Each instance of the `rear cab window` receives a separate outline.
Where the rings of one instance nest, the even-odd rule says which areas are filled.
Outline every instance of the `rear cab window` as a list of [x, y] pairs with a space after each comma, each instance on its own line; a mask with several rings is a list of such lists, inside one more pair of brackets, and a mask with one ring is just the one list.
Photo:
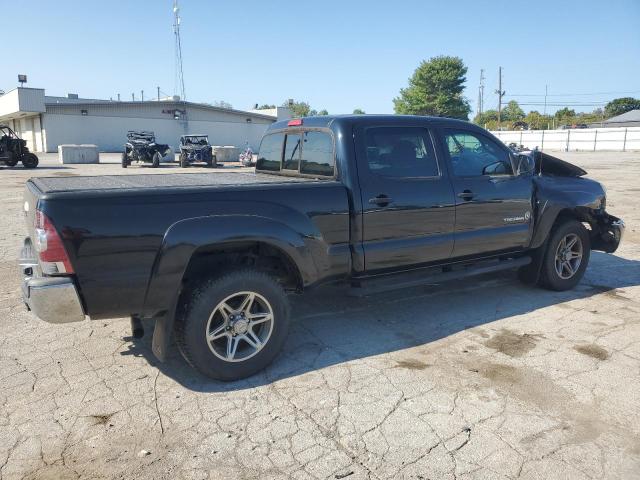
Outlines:
[[292, 131], [268, 134], [263, 137], [260, 147], [255, 171], [270, 173], [279, 172], [283, 174], [317, 177], [335, 177], [335, 159], [333, 138], [330, 132], [325, 130], [303, 130], [297, 129]]

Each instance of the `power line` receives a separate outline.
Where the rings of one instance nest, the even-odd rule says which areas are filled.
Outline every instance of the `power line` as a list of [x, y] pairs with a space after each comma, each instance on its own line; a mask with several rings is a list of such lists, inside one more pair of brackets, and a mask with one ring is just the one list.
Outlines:
[[[640, 93], [640, 90], [633, 91], [619, 91], [603, 92], [581, 93], [568, 93], [548, 94], [548, 96], [566, 96], [564, 97], [573, 96], [578, 96], [601, 95], [606, 95], [629, 94]], [[505, 96], [514, 97], [526, 97], [524, 96], [533, 97], [537, 96], [542, 98], [546, 94], [510, 94]]]

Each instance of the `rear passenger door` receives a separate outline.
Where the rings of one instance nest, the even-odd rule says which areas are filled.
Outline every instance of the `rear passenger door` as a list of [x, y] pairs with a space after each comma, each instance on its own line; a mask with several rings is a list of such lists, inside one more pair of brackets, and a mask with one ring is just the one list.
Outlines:
[[528, 244], [532, 217], [532, 177], [514, 175], [513, 167], [508, 149], [502, 144], [478, 131], [461, 128], [450, 129], [445, 128], [440, 131], [444, 149], [448, 156], [450, 170], [456, 197], [455, 245], [453, 251], [453, 258], [509, 250], [521, 249]]
[[363, 244], [366, 272], [372, 272], [428, 263], [449, 258], [453, 249], [454, 209], [455, 202], [452, 187], [446, 172], [437, 158], [431, 133], [427, 128], [420, 126], [382, 126], [378, 125], [356, 127], [355, 136], [356, 154], [363, 209]]

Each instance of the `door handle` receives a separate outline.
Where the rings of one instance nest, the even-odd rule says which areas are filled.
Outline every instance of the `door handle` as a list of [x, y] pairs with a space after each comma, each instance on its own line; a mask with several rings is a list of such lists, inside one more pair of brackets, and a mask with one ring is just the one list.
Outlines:
[[369, 199], [369, 203], [384, 207], [385, 206], [389, 205], [393, 200], [389, 197], [385, 195], [382, 194], [375, 197]]
[[467, 201], [471, 200], [475, 195], [474, 193], [467, 189], [457, 194], [458, 197], [463, 199]]

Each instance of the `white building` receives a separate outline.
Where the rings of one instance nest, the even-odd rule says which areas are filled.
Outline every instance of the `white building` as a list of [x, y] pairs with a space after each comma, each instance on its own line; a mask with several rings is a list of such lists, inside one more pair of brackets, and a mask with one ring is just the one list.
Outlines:
[[279, 119], [288, 118], [288, 111], [281, 109], [275, 112], [243, 111], [217, 107], [204, 104], [181, 101], [177, 98], [143, 101], [120, 101], [83, 99], [71, 94], [66, 97], [45, 96], [44, 89], [19, 87], [0, 96], [0, 124], [7, 124], [26, 141], [30, 150], [38, 152], [55, 152], [60, 144], [96, 144], [100, 151], [113, 152], [122, 150], [128, 130], [149, 130], [154, 132], [159, 143], [166, 143], [176, 149], [181, 134], [207, 134], [212, 145], [244, 147], [248, 143], [254, 150], [258, 149], [261, 137], [268, 125]]

